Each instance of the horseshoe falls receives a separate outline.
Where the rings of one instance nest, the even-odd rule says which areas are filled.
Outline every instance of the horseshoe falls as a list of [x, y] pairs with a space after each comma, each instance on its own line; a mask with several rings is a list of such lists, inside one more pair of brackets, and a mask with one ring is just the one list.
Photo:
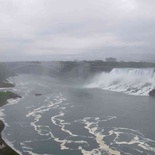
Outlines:
[[115, 91], [119, 92], [123, 92], [134, 95], [148, 95], [148, 94], [151, 90], [155, 88], [155, 69], [153, 68], [144, 68], [140, 69], [126, 68], [115, 68], [110, 72], [108, 73], [104, 72], [95, 76], [87, 86], [89, 88], [101, 88], [105, 90]]

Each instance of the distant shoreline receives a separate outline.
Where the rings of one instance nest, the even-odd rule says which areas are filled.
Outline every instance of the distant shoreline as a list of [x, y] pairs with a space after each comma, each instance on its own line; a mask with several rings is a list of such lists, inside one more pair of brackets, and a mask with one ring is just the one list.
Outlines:
[[[0, 122], [0, 154], [5, 155], [20, 155], [7, 144], [6, 143], [2, 138], [1, 133], [3, 130], [5, 126], [3, 121], [1, 119]], [[6, 104], [8, 103], [7, 100], [13, 98], [13, 99], [21, 97], [19, 95], [12, 93], [14, 92], [6, 91], [7, 92], [0, 91], [0, 107], [1, 107]], [[10, 83], [6, 82], [0, 82], [0, 88], [7, 88], [14, 87], [14, 85]]]

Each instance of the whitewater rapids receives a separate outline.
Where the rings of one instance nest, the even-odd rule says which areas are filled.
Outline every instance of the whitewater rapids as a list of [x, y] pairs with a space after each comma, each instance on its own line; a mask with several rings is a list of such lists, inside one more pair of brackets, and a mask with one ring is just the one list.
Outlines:
[[115, 91], [119, 92], [123, 92], [134, 95], [143, 95], [147, 96], [150, 91], [155, 88], [155, 69], [153, 68], [144, 68], [140, 69], [128, 68], [115, 68], [110, 72], [108, 73], [104, 72], [95, 76], [91, 81], [86, 87], [91, 88], [101, 88], [105, 90]]

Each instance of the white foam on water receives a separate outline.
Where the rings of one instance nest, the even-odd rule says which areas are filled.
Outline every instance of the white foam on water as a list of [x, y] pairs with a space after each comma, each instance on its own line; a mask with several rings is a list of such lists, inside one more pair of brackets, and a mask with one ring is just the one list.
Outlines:
[[0, 119], [3, 119], [4, 115], [5, 117], [4, 110], [4, 109], [0, 108]]
[[24, 151], [26, 152], [30, 155], [53, 155], [51, 154], [38, 154], [31, 151]]
[[[152, 147], [155, 146], [155, 141], [144, 137], [144, 136], [140, 131], [136, 130], [134, 130], [126, 128], [115, 128], [109, 131], [109, 133], [110, 137], [111, 135], [115, 135], [115, 139], [114, 139], [113, 143], [120, 145], [137, 145], [137, 149], [135, 149], [139, 152], [141, 152], [141, 149], [153, 152], [155, 153], [155, 147]], [[130, 137], [131, 138], [127, 140], [129, 141], [123, 141], [120, 139], [118, 138], [122, 135], [129, 135]], [[151, 146], [149, 143], [150, 143], [154, 144]]]
[[7, 102], [9, 102], [5, 105], [3, 106], [8, 106], [18, 104], [18, 103], [20, 100], [20, 98], [16, 98], [18, 99], [8, 99]]
[[[150, 151], [150, 152], [155, 154], [155, 141], [145, 137], [139, 130], [135, 130], [126, 128], [119, 128], [114, 127], [105, 134], [104, 131], [104, 127], [99, 127], [99, 123], [109, 121], [116, 118], [117, 117], [108, 116], [110, 117], [108, 117], [104, 119], [97, 118], [87, 117], [83, 119], [75, 121], [84, 124], [84, 128], [88, 130], [89, 133], [95, 136], [96, 141], [99, 145], [99, 147], [94, 149], [90, 151], [87, 151], [81, 147], [79, 147], [83, 155], [99, 155], [106, 154], [115, 155], [119, 155], [122, 153], [127, 154], [131, 154], [124, 151], [120, 149], [122, 148], [119, 146], [124, 145], [122, 146], [126, 145], [126, 147], [130, 147], [130, 145], [132, 145], [132, 149], [140, 153], [144, 152], [144, 150], [146, 151]], [[105, 142], [105, 138], [110, 138], [111, 140], [110, 145], [106, 144]], [[123, 139], [122, 141], [121, 136], [122, 136], [126, 139]], [[126, 138], [124, 137], [126, 134], [128, 138]], [[112, 147], [114, 143], [115, 147]], [[115, 146], [117, 145], [118, 147]]]
[[[84, 144], [89, 145], [88, 142], [85, 141], [81, 139], [77, 140], [70, 140], [69, 138], [73, 137], [78, 137], [78, 135], [74, 134], [69, 130], [65, 128], [67, 124], [68, 125], [72, 125], [69, 123], [62, 119], [64, 117], [66, 109], [66, 106], [68, 106], [70, 107], [69, 103], [64, 102], [62, 102], [66, 100], [60, 92], [59, 95], [57, 95], [54, 102], [51, 101], [50, 104], [41, 106], [41, 107], [36, 108], [29, 112], [26, 116], [27, 117], [34, 117], [34, 121], [32, 123], [31, 121], [31, 126], [33, 126], [35, 131], [40, 135], [43, 136], [48, 136], [45, 138], [52, 139], [56, 142], [61, 144], [60, 145], [61, 150], [76, 150], [78, 149], [73, 149], [67, 146], [67, 144], [80, 144], [78, 145]], [[50, 109], [54, 109], [58, 110], [58, 114], [55, 115], [51, 117], [51, 121], [55, 126], [59, 127], [62, 133], [64, 133], [68, 134], [64, 140], [64, 138], [62, 139], [58, 137], [56, 137], [52, 131], [49, 126], [43, 126], [38, 124], [41, 118], [43, 113], [49, 111]], [[25, 151], [30, 153], [31, 150], [23, 150]], [[45, 100], [48, 101], [49, 101], [50, 98], [49, 98]], [[25, 148], [28, 146], [24, 145], [26, 146]]]
[[20, 144], [22, 148], [22, 151], [29, 154], [30, 155], [53, 155], [51, 154], [42, 154], [34, 153], [33, 148], [32, 148], [28, 146], [27, 147], [27, 143], [31, 143], [34, 141], [23, 141], [25, 142], [21, 142]]
[[104, 129], [99, 129], [98, 126], [99, 122], [104, 122], [117, 118], [114, 116], [109, 116], [106, 118], [101, 120], [97, 117], [95, 118], [87, 117], [81, 120], [75, 121], [78, 122], [79, 122], [85, 125], [84, 128], [88, 130], [89, 133], [95, 136], [95, 139], [99, 146], [99, 147], [94, 149], [90, 151], [87, 151], [85, 150], [81, 147], [78, 148], [81, 150], [81, 151], [83, 155], [102, 155], [102, 152], [107, 153], [113, 155], [120, 155], [120, 152], [109, 147], [104, 141], [105, 134], [104, 136], [102, 133]]
[[5, 121], [4, 116], [5, 118], [5, 114], [4, 111], [6, 110], [2, 109], [2, 106], [0, 109], [0, 120], [2, 120], [5, 125], [5, 127], [9, 127], [8, 123]]
[[134, 95], [148, 95], [148, 94], [151, 90], [155, 88], [155, 69], [153, 68], [138, 69], [128, 68], [115, 68], [117, 69], [113, 69], [111, 72], [107, 73], [104, 72], [94, 77], [92, 81], [87, 85], [85, 86], [88, 88], [101, 88], [105, 90], [115, 91], [119, 92], [123, 92]]
[[65, 129], [65, 126], [66, 124], [70, 125], [70, 123], [63, 121], [65, 120], [59, 119], [57, 118], [64, 116], [64, 113], [61, 112], [60, 114], [56, 115], [51, 118], [52, 123], [55, 124], [55, 125], [60, 127], [62, 131], [66, 132], [67, 133], [71, 136], [78, 136], [74, 134], [70, 132], [70, 131]]

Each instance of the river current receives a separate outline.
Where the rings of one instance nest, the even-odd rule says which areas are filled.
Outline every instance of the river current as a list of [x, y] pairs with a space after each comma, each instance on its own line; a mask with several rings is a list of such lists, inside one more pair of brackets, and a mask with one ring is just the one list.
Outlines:
[[45, 76], [25, 75], [20, 75], [9, 79], [9, 80], [17, 85], [12, 91], [22, 96], [22, 98], [15, 100], [9, 100], [9, 103], [1, 108], [1, 118], [5, 123], [5, 128], [2, 133], [2, 136], [8, 144], [21, 154], [26, 155], [155, 155], [155, 98], [144, 96], [135, 96], [117, 92], [111, 92], [96, 88], [90, 88], [78, 85], [77, 84], [67, 85], [57, 80]]

